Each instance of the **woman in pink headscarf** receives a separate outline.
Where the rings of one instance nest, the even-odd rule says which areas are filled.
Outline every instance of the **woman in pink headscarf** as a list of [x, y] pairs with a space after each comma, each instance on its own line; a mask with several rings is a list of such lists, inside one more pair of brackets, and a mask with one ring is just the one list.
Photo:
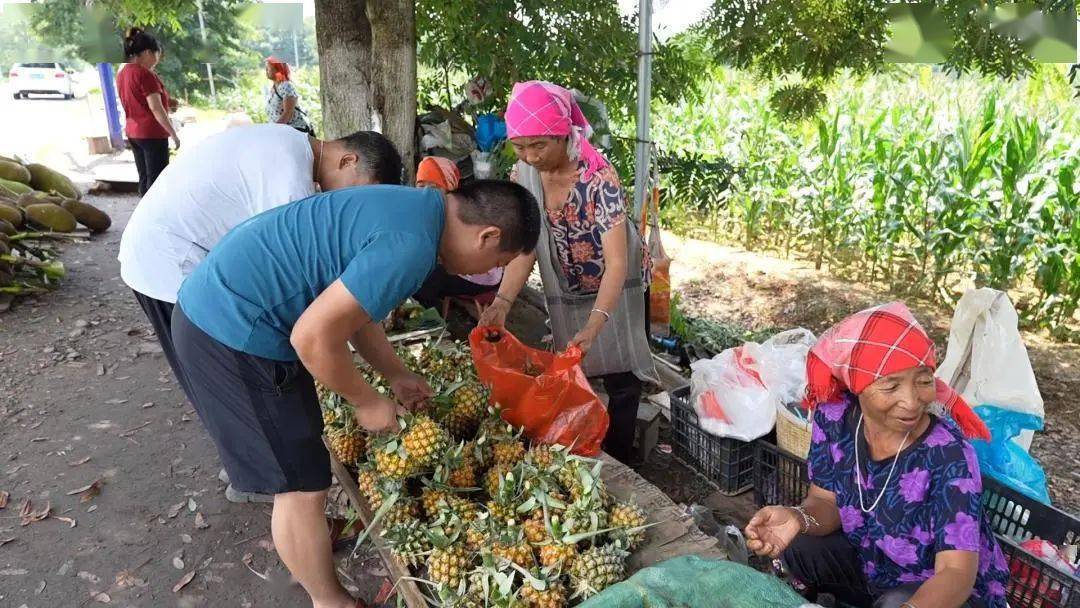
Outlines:
[[541, 239], [534, 254], [520, 257], [508, 266], [496, 299], [481, 318], [481, 325], [503, 326], [506, 314], [538, 261], [556, 349], [576, 346], [586, 353], [582, 365], [586, 375], [602, 380], [609, 397], [610, 424], [604, 444], [605, 452], [624, 462], [630, 462], [637, 411], [644, 380], [656, 381], [646, 331], [646, 295], [650, 262], [635, 224], [627, 218], [625, 195], [612, 165], [588, 142], [591, 129], [570, 90], [548, 82], [532, 81], [515, 84], [505, 115], [508, 137], [519, 160], [510, 178], [528, 188], [542, 205]]

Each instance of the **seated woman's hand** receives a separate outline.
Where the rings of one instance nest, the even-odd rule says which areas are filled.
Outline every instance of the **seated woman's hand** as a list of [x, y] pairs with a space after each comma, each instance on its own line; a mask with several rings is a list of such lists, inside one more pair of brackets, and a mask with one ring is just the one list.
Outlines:
[[757, 555], [777, 558], [801, 532], [804, 523], [792, 508], [776, 506], [769, 506], [758, 511], [748, 524], [745, 530], [745, 534], [747, 541], [747, 547]]

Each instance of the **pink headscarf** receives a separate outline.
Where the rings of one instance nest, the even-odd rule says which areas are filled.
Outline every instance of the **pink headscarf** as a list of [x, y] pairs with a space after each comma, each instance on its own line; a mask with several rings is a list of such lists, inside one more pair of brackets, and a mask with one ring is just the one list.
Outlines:
[[552, 136], [556, 137], [569, 136], [573, 150], [577, 150], [579, 159], [585, 163], [584, 179], [588, 179], [597, 171], [610, 165], [608, 161], [587, 141], [592, 131], [591, 127], [570, 91], [553, 83], [542, 81], [529, 81], [515, 83], [505, 114], [508, 138]]

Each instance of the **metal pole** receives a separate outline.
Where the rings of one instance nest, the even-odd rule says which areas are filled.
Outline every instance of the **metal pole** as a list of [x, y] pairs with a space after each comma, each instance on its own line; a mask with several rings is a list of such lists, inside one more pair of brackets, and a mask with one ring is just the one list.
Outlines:
[[[197, 1], [197, 8], [201, 38], [203, 45], [204, 51], [206, 51], [207, 36], [206, 34], [203, 9], [201, 0]], [[205, 63], [212, 101], [216, 104], [217, 103], [216, 92], [211, 62]]]
[[299, 53], [298, 40], [297, 31], [295, 27], [292, 29], [292, 33], [294, 52], [294, 64], [296, 68], [302, 67], [301, 61]]
[[636, 149], [635, 154], [636, 160], [634, 182], [634, 218], [640, 213], [649, 194], [650, 161], [651, 147], [649, 135], [649, 119], [651, 91], [652, 39], [652, 0], [639, 0], [639, 37], [637, 123]]

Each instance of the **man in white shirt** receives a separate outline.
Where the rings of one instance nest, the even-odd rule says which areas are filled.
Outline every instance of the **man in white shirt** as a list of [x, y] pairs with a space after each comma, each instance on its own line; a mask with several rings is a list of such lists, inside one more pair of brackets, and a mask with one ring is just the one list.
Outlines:
[[[171, 336], [171, 315], [182, 282], [232, 228], [265, 211], [313, 195], [317, 187], [323, 191], [370, 184], [401, 184], [402, 160], [390, 141], [377, 132], [361, 131], [337, 140], [321, 141], [284, 124], [260, 124], [232, 128], [204, 140], [169, 164], [142, 198], [123, 232], [118, 258], [121, 264], [121, 278], [131, 289], [155, 331], [166, 359], [190, 400], [189, 384], [177, 362]], [[227, 497], [243, 502], [253, 498], [227, 492]]]

